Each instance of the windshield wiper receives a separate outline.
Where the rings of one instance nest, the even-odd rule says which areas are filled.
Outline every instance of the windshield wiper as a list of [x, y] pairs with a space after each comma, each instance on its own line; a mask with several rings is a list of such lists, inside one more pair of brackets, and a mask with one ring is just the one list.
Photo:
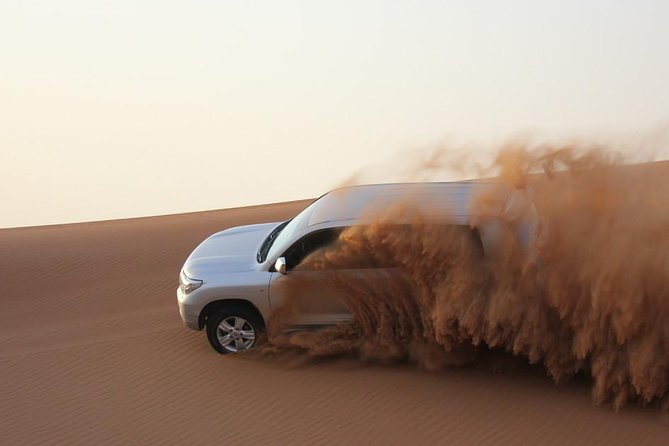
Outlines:
[[283, 229], [291, 220], [287, 220], [279, 225], [273, 230], [270, 233], [264, 241], [259, 250], [257, 254], [257, 262], [262, 263], [265, 259], [268, 252], [271, 247], [273, 242], [278, 235]]

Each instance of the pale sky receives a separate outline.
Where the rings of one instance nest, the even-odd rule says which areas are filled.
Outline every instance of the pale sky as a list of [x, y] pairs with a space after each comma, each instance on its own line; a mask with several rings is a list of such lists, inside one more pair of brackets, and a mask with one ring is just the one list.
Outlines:
[[0, 228], [206, 210], [319, 196], [361, 168], [396, 158], [400, 152], [431, 145], [450, 137], [489, 144], [526, 128], [554, 133], [637, 132], [669, 123], [669, 0], [603, 1], [284, 1], [0, 0]]

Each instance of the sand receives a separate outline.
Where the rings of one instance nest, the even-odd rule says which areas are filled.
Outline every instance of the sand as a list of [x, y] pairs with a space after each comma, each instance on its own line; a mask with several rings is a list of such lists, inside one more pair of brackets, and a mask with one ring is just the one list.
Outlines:
[[669, 444], [669, 415], [656, 409], [631, 405], [618, 412], [591, 404], [588, 382], [577, 380], [558, 386], [533, 369], [521, 367], [499, 373], [475, 367], [430, 373], [407, 366], [373, 366], [339, 361], [297, 367], [264, 360], [217, 355], [208, 345], [204, 333], [186, 329], [178, 316], [175, 293], [180, 266], [197, 243], [209, 234], [231, 226], [286, 219], [307, 205], [305, 201], [159, 217], [30, 228], [0, 230], [0, 444], [180, 444], [206, 442], [212, 444], [656, 444]]

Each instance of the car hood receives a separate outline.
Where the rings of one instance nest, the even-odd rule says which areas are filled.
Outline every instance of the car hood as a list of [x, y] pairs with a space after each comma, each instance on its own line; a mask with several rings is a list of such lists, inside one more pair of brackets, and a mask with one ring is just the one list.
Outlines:
[[199, 279], [203, 278], [208, 274], [214, 273], [239, 272], [252, 270], [257, 267], [256, 254], [260, 245], [268, 235], [280, 222], [250, 225], [231, 228], [214, 234], [203, 241], [190, 255], [185, 264], [183, 270], [188, 277]]

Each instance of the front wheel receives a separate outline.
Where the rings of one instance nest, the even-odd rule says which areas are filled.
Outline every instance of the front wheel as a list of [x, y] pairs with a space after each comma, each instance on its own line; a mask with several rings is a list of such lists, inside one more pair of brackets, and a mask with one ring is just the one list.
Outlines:
[[257, 344], [259, 335], [264, 331], [262, 320], [253, 312], [243, 308], [231, 306], [222, 308], [214, 311], [208, 318], [207, 323], [207, 334], [209, 342], [213, 349], [219, 353], [223, 354], [236, 353], [248, 350]]

